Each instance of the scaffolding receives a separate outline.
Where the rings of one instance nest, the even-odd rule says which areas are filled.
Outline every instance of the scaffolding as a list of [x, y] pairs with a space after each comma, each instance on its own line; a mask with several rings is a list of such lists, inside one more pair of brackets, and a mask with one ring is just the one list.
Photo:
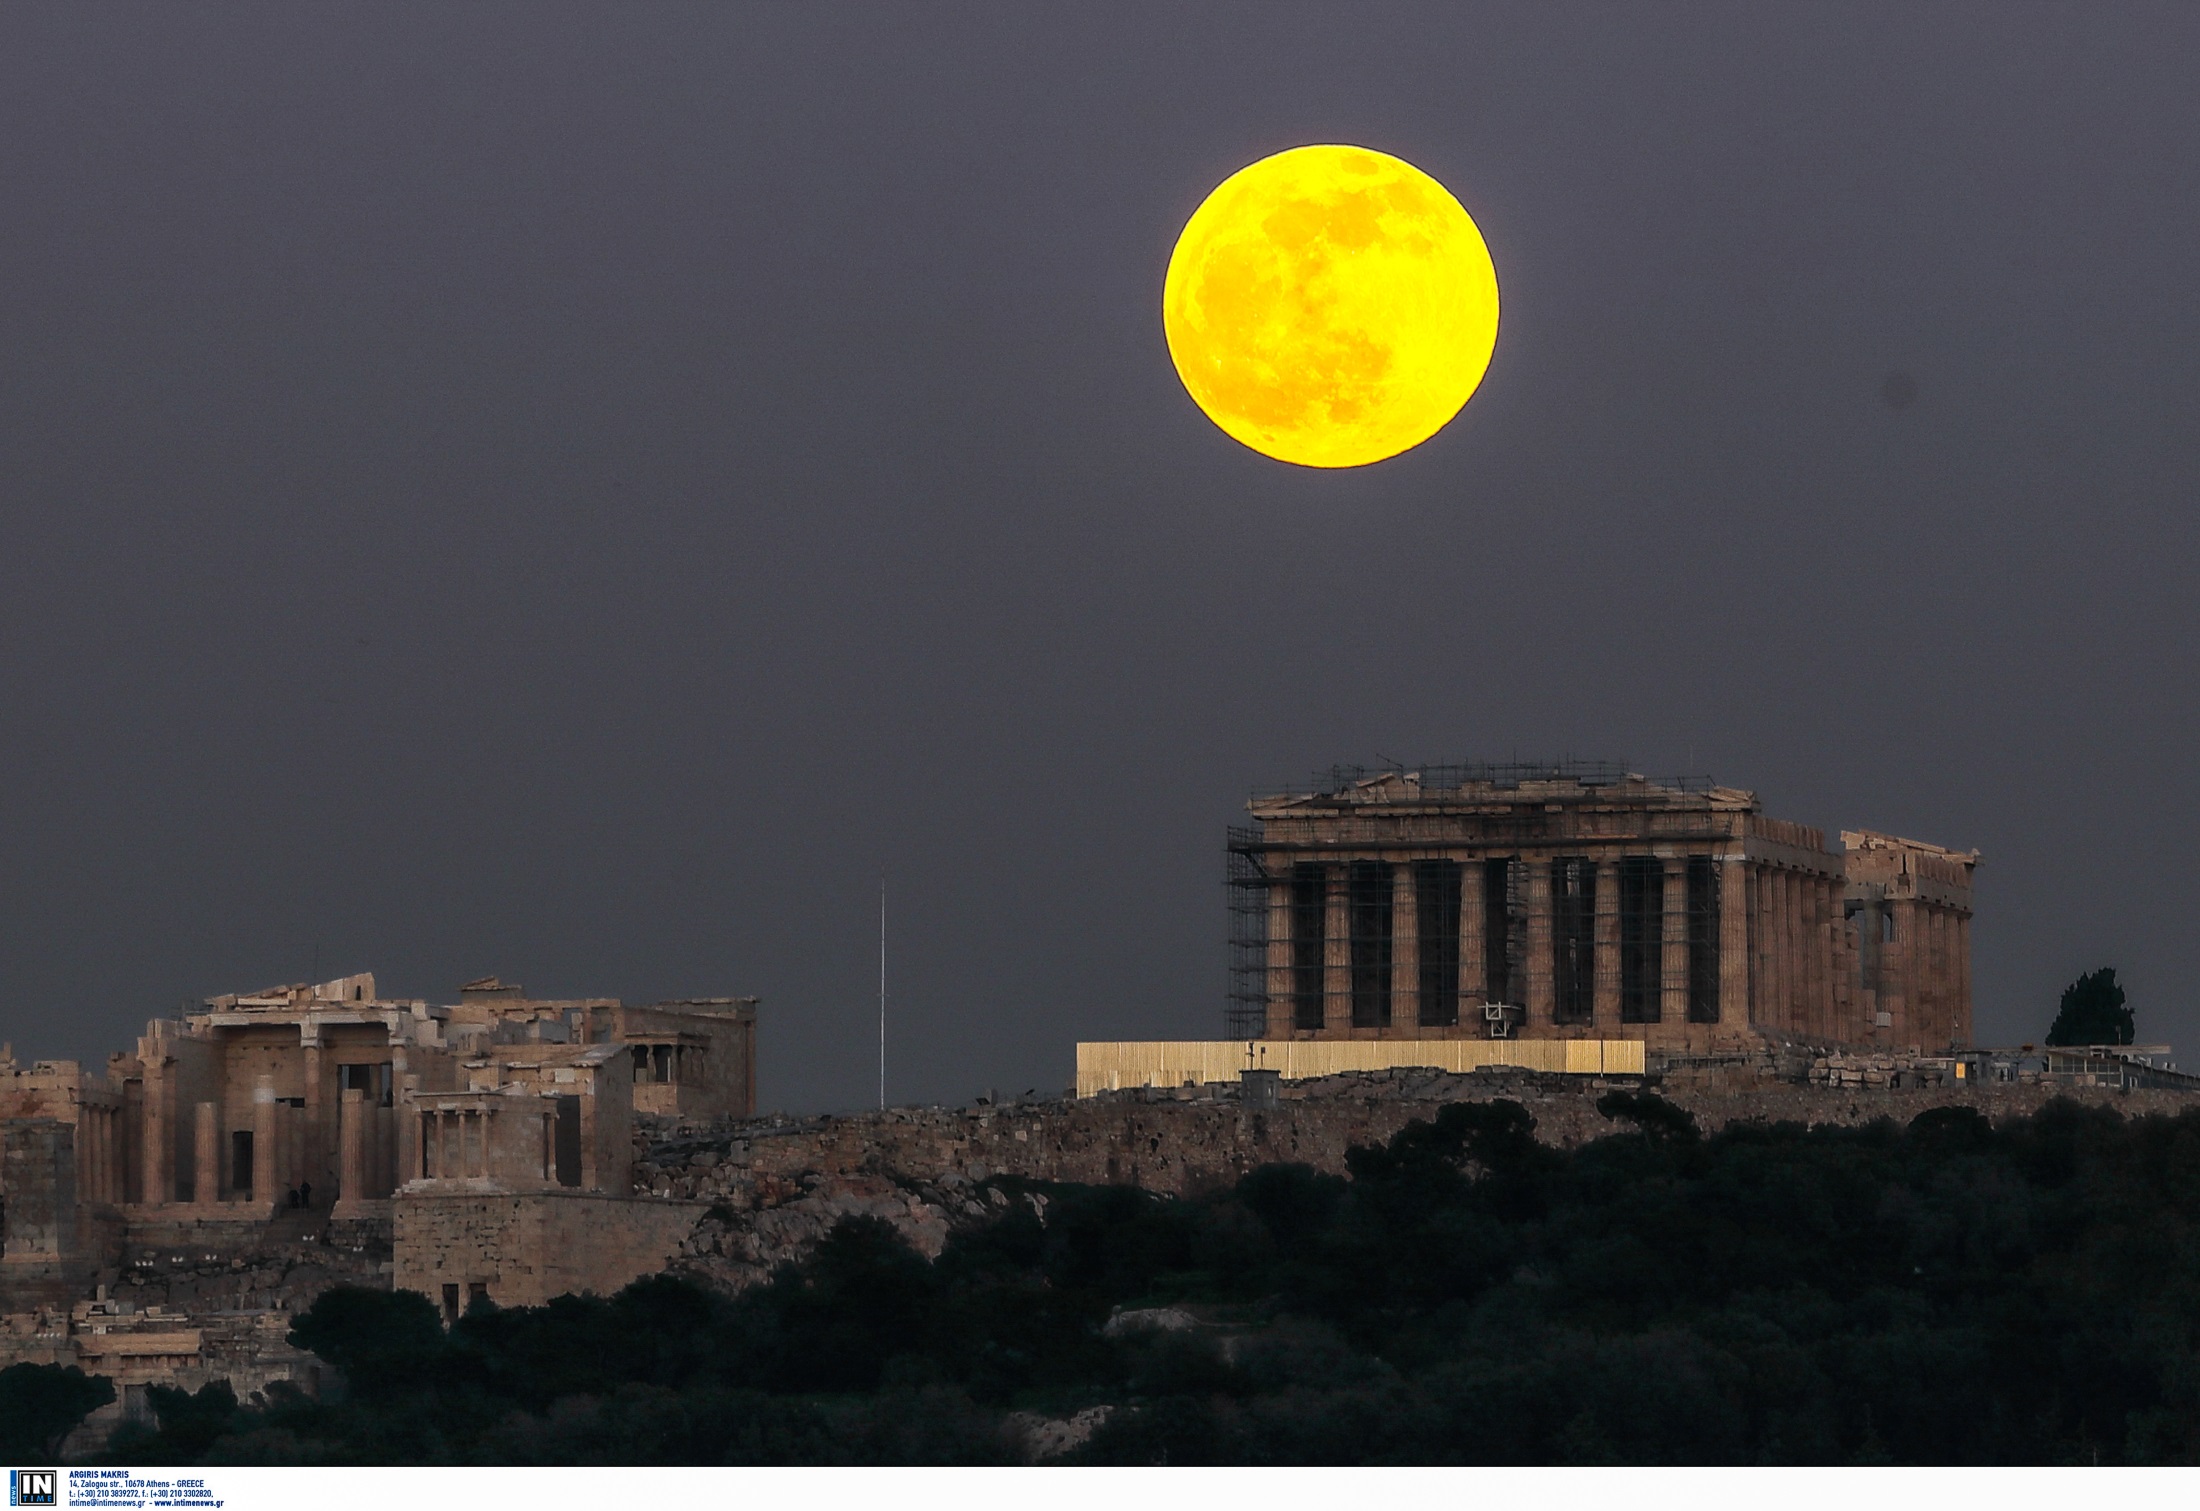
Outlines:
[[1233, 1040], [1252, 1040], [1266, 1036], [1270, 989], [1269, 970], [1270, 915], [1274, 885], [1258, 828], [1234, 826], [1228, 831], [1226, 887], [1229, 911], [1229, 977], [1225, 1013], [1226, 1037]]

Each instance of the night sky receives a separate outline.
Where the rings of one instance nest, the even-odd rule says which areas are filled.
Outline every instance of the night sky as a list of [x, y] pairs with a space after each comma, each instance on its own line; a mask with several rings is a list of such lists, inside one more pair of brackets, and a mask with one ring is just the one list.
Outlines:
[[[894, 1100], [1062, 1088], [1077, 1038], [1217, 1037], [1226, 980], [1223, 833], [1251, 791], [1341, 761], [1583, 757], [1754, 788], [1772, 815], [1979, 849], [1975, 1021], [1985, 1042], [2039, 1038], [2068, 979], [2108, 963], [2129, 983], [2141, 1035], [2200, 1057], [2200, 784], [2195, 784], [2195, 475], [2200, 472], [2200, 11], [2190, 6], [1097, 5], [11, 4], [0, 10], [0, 1032], [22, 1055], [100, 1058], [187, 997], [372, 969], [386, 994], [445, 1000], [492, 971], [544, 995], [761, 995], [765, 1106], [849, 1108], [875, 1095], [878, 894], [888, 886]], [[1489, 377], [1449, 429], [1396, 461], [1340, 474], [1271, 463], [1222, 436], [1180, 389], [1160, 334], [1159, 289], [1176, 230], [1217, 181], [1256, 157], [1307, 142], [1355, 142], [1406, 157], [1451, 187], [1489, 240], [1505, 303]]]

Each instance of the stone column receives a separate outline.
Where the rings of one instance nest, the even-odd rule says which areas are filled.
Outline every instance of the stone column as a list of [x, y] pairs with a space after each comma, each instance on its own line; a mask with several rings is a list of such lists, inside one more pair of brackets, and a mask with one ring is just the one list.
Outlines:
[[1827, 877], [1820, 884], [1821, 915], [1821, 962], [1824, 1008], [1830, 1033], [1838, 1033], [1842, 1027], [1841, 1001], [1843, 978], [1841, 970], [1843, 940], [1845, 929], [1842, 882]]
[[1808, 1023], [1812, 1034], [1821, 1037], [1831, 1037], [1831, 1026], [1820, 999], [1820, 942], [1818, 934], [1820, 877], [1804, 871], [1798, 875], [1798, 963], [1801, 975], [1804, 1021]]
[[1686, 863], [1683, 857], [1669, 855], [1662, 858], [1662, 921], [1660, 987], [1660, 1022], [1669, 1025], [1685, 1025], [1688, 1021], [1687, 962]]
[[218, 1203], [221, 1193], [221, 1164], [220, 1159], [218, 1109], [213, 1102], [196, 1103], [195, 1114], [194, 1204], [205, 1206]]
[[80, 1200], [87, 1203], [99, 1200], [98, 1174], [98, 1136], [96, 1122], [97, 1108], [88, 1104], [78, 1103], [72, 1138], [72, 1157], [75, 1165], [74, 1184]]
[[1532, 1029], [1551, 1026], [1555, 1005], [1554, 974], [1554, 924], [1550, 858], [1538, 855], [1525, 860], [1528, 891], [1525, 970], [1526, 1026]]
[[1947, 915], [1942, 907], [1926, 905], [1925, 909], [1925, 953], [1932, 989], [1925, 1001], [1926, 1011], [1918, 1015], [1918, 1031], [1913, 1037], [1919, 1045], [1945, 1045], [1947, 1041]]
[[331, 1134], [324, 1085], [324, 1051], [316, 1034], [302, 1039], [305, 1068], [302, 1149], [299, 1179], [325, 1192], [331, 1189], [328, 1149]]
[[1952, 915], [1955, 980], [1955, 1001], [1951, 1009], [1952, 1037], [1958, 1045], [1969, 1046], [1972, 1034], [1972, 987], [1969, 933], [1971, 920], [1968, 911], [1957, 911]]
[[1619, 895], [1619, 867], [1616, 859], [1606, 858], [1596, 862], [1594, 933], [1593, 1020], [1599, 1034], [1615, 1033], [1620, 1020]]
[[1411, 860], [1394, 865], [1392, 872], [1392, 933], [1390, 1027], [1398, 1037], [1418, 1036], [1420, 1028], [1417, 880]]
[[102, 1199], [101, 1183], [99, 1109], [95, 1106], [79, 1102], [73, 1150], [79, 1173], [75, 1184], [81, 1201], [96, 1202]]
[[1287, 869], [1283, 880], [1271, 884], [1268, 889], [1268, 922], [1265, 988], [1265, 1021], [1267, 1038], [1289, 1038], [1293, 1028], [1293, 1014], [1291, 961], [1293, 936], [1289, 878]]
[[1836, 944], [1840, 918], [1839, 899], [1835, 884], [1829, 877], [1814, 878], [1813, 896], [1815, 909], [1813, 958], [1816, 978], [1819, 1016], [1828, 1037], [1838, 1037], [1835, 989]]
[[[173, 1062], [150, 1056], [145, 1060], [141, 1161], [144, 1204], [154, 1206], [173, 1204], [177, 1195], [175, 1097]], [[144, 1042], [157, 1045], [157, 1039]]]
[[112, 1203], [114, 1199], [114, 1184], [112, 1176], [113, 1150], [113, 1125], [111, 1109], [99, 1106], [90, 1109], [94, 1139], [95, 1156], [91, 1176], [94, 1200], [103, 1203]]
[[1795, 871], [1784, 869], [1780, 872], [1780, 909], [1781, 969], [1783, 1008], [1786, 1021], [1795, 1032], [1809, 1033], [1813, 1031], [1810, 1021], [1802, 967], [1803, 963], [1800, 894], [1800, 879]]
[[394, 1164], [392, 1190], [417, 1176], [420, 1162], [417, 1141], [420, 1130], [412, 1099], [418, 1088], [418, 1077], [409, 1071], [403, 1050], [399, 1048], [393, 1061]]
[[1719, 947], [1720, 951], [1720, 992], [1719, 1015], [1722, 1024], [1743, 1024], [1750, 1021], [1749, 921], [1745, 863], [1739, 855], [1727, 855], [1718, 862], [1720, 881]]
[[272, 1208], [276, 1201], [280, 1183], [277, 1123], [277, 1106], [272, 1076], [262, 1075], [256, 1079], [253, 1095], [254, 1132], [254, 1175], [251, 1197], [256, 1205]]
[[1837, 1037], [1845, 1036], [1841, 1005], [1843, 978], [1841, 970], [1844, 924], [1841, 883], [1828, 878], [1821, 880], [1819, 893], [1821, 912], [1820, 968], [1823, 979], [1822, 988], [1823, 1009], [1830, 1034]]
[[1924, 902], [1912, 904], [1912, 915], [1916, 925], [1916, 945], [1908, 1031], [1900, 1041], [1905, 1045], [1921, 1042], [1929, 1032], [1935, 1003], [1932, 938], [1932, 909]]
[[1883, 946], [1880, 1009], [1889, 1015], [1891, 1022], [1886, 1034], [1890, 1042], [1901, 1043], [1909, 1040], [1914, 1001], [1917, 919], [1914, 905], [1907, 901], [1890, 898], [1887, 904], [1888, 913], [1893, 920], [1894, 939]]
[[1324, 1031], [1338, 1037], [1348, 1037], [1352, 1026], [1350, 984], [1349, 891], [1349, 864], [1338, 864], [1324, 867], [1325, 908]]
[[1928, 1047], [1936, 1049], [1944, 1046], [1953, 1038], [1948, 1029], [1952, 1016], [1953, 982], [1950, 918], [1947, 910], [1935, 905], [1931, 910], [1933, 937], [1934, 982], [1933, 1011]]
[[362, 1091], [354, 1088], [342, 1091], [339, 1107], [340, 1174], [338, 1199], [345, 1202], [356, 1202], [364, 1197], [366, 1160], [365, 1139], [368, 1109]]
[[1484, 867], [1480, 858], [1463, 861], [1461, 882], [1460, 953], [1461, 1025], [1482, 1023], [1480, 1008], [1488, 999], [1486, 968]]
[[1780, 971], [1773, 958], [1780, 948], [1780, 935], [1773, 925], [1773, 870], [1760, 862], [1749, 867], [1749, 957], [1749, 1021], [1772, 1027], [1787, 1027], [1780, 1013]]
[[1790, 876], [1790, 906], [1791, 956], [1795, 978], [1794, 997], [1798, 1019], [1811, 1034], [1823, 1036], [1825, 1027], [1818, 1020], [1815, 999], [1810, 927], [1809, 875], [1797, 871]]

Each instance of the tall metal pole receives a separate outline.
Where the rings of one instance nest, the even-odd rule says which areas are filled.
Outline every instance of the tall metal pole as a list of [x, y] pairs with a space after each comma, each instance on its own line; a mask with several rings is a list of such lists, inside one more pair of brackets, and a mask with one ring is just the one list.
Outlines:
[[880, 892], [879, 929], [879, 1038], [878, 1089], [879, 1107], [883, 1110], [886, 1105], [886, 884], [882, 876]]

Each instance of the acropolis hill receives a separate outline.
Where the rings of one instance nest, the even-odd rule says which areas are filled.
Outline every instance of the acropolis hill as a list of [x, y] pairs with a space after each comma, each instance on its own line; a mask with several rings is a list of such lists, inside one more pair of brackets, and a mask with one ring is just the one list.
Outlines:
[[1229, 1182], [1261, 1164], [1295, 1161], [1338, 1172], [1349, 1147], [1382, 1141], [1441, 1101], [1511, 1098], [1529, 1107], [1540, 1139], [1569, 1145], [1605, 1131], [1595, 1098], [1613, 1087], [1654, 1087], [1710, 1128], [1749, 1119], [1852, 1124], [1956, 1101], [2005, 1117], [2065, 1093], [2137, 1110], [2175, 1110], [2199, 1082], [2127, 1052], [1996, 1053], [1972, 1048], [1968, 927], [1975, 855], [1858, 830], [1829, 852], [1817, 830], [1763, 817], [1751, 793], [1586, 767], [1366, 772], [1253, 802], [1254, 826], [1230, 834], [1234, 984], [1224, 1040], [1078, 1046], [1076, 1094], [956, 1109], [908, 1108], [808, 1120], [755, 1115], [757, 999], [731, 996], [630, 1006], [612, 998], [542, 1000], [495, 978], [468, 983], [451, 1003], [383, 999], [371, 974], [210, 999], [182, 1017], [157, 1019], [102, 1071], [0, 1055], [1, 1362], [75, 1362], [124, 1386], [116, 1412], [139, 1410], [145, 1385], [229, 1379], [241, 1395], [281, 1378], [315, 1388], [319, 1364], [286, 1344], [289, 1317], [334, 1283], [414, 1289], [453, 1317], [476, 1299], [523, 1306], [675, 1269], [722, 1288], [751, 1284], [852, 1213], [881, 1216], [931, 1254], [954, 1227], [1020, 1198], [1003, 1180], [1119, 1183], [1179, 1194]]

